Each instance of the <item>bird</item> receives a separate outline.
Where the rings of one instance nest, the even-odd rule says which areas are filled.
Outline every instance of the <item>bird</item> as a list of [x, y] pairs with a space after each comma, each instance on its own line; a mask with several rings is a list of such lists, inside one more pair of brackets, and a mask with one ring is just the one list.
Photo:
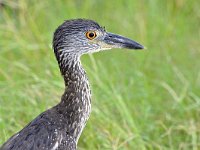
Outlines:
[[144, 48], [143, 46], [135, 41], [120, 35], [107, 32], [104, 27], [100, 26], [97, 22], [89, 19], [71, 19], [65, 21], [55, 30], [52, 44], [56, 59], [65, 84], [65, 89], [63, 94], [59, 103], [51, 108], [43, 112], [22, 129], [6, 141], [2, 146], [0, 150], [67, 150], [76, 150], [79, 138], [91, 113], [91, 91], [87, 75], [81, 64], [80, 57], [84, 54], [92, 53], [113, 48], [122, 48], [139, 50]]

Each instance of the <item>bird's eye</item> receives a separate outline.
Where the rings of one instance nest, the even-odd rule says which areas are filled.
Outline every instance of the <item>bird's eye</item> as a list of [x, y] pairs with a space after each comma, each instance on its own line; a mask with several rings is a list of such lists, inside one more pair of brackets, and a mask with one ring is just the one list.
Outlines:
[[95, 31], [89, 31], [87, 32], [86, 33], [86, 37], [91, 40], [94, 39], [97, 35]]

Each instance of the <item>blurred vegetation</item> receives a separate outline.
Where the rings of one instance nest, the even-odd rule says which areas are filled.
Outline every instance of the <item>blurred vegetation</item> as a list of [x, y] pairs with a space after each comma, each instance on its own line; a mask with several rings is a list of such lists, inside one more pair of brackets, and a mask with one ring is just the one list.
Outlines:
[[92, 105], [92, 114], [82, 135], [78, 145], [79, 149], [86, 150], [102, 149], [125, 150], [200, 150], [200, 52], [200, 15], [199, 2], [196, 0], [139, 0], [115, 0], [111, 1], [101, 0], [76, 0], [72, 1], [66, 0], [50, 0], [46, 1], [36, 0], [1, 0], [0, 3], [0, 143], [2, 143], [12, 135], [18, 131], [39, 114], [43, 111], [55, 105], [59, 101], [64, 89], [64, 85], [51, 46], [52, 36], [55, 28], [65, 20], [73, 18], [89, 18], [97, 21], [109, 31], [127, 36], [145, 45], [148, 49], [144, 51], [113, 50], [91, 55], [86, 55], [82, 57], [82, 62], [88, 74], [92, 89], [93, 94]]

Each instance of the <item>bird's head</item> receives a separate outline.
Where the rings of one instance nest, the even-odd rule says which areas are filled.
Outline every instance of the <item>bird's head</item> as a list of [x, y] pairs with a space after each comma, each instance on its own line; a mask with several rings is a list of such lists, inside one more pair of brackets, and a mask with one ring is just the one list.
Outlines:
[[54, 34], [53, 44], [54, 50], [56, 54], [65, 52], [79, 55], [79, 56], [83, 54], [96, 52], [102, 50], [114, 48], [118, 48], [137, 49], [143, 49], [144, 47], [138, 43], [132, 40], [122, 36], [115, 34], [107, 32], [106, 32], [104, 28], [103, 28], [94, 21], [90, 20], [82, 19], [73, 19], [75, 20], [70, 20], [66, 21], [61, 25], [57, 28]]

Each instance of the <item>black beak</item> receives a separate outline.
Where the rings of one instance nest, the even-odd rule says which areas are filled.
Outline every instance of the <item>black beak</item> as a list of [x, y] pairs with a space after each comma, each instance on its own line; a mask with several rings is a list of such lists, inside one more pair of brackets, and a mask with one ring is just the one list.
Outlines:
[[104, 38], [104, 42], [110, 46], [110, 48], [120, 48], [135, 49], [144, 49], [144, 47], [138, 43], [132, 40], [127, 38], [120, 35], [113, 34], [111, 33], [107, 33]]

